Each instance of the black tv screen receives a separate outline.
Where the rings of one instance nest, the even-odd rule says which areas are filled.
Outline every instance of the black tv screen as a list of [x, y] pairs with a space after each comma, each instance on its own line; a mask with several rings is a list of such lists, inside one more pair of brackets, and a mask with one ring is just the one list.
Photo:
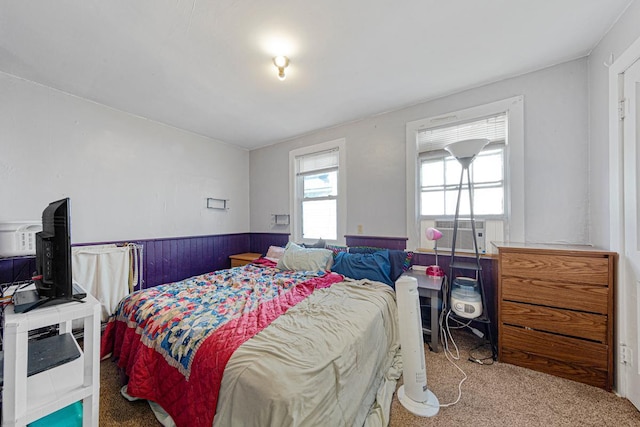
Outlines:
[[68, 197], [51, 203], [44, 210], [42, 216], [42, 231], [36, 234], [36, 278], [35, 283], [38, 294], [41, 298], [54, 299], [73, 299], [73, 293], [71, 259], [70, 212], [70, 201]]

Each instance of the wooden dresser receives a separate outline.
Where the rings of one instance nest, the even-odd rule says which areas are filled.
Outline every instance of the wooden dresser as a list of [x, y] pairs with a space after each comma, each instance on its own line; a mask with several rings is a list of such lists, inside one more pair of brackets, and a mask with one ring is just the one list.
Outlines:
[[508, 244], [496, 244], [499, 250], [498, 309], [499, 360], [610, 390], [613, 382], [613, 317], [615, 253], [597, 250], [587, 246]]

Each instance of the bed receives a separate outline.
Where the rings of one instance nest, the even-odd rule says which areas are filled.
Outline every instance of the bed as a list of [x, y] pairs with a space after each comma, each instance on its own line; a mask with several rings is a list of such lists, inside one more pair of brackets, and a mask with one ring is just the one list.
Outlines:
[[133, 293], [120, 302], [103, 335], [101, 350], [103, 356], [110, 354], [128, 377], [127, 394], [154, 402], [172, 418], [165, 424], [181, 426], [268, 426], [330, 425], [337, 426], [388, 425], [391, 398], [401, 371], [395, 293], [391, 286], [368, 278], [353, 278], [322, 269], [284, 270], [264, 259], [259, 262], [203, 275]]

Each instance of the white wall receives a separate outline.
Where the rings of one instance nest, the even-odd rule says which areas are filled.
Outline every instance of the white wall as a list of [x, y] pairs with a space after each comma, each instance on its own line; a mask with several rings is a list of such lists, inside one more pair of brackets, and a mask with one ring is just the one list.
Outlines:
[[405, 124], [409, 122], [520, 95], [524, 96], [525, 146], [525, 239], [532, 242], [585, 243], [589, 242], [588, 219], [588, 158], [587, 59], [583, 58], [524, 75], [360, 121], [320, 131], [272, 146], [250, 151], [251, 182], [251, 230], [255, 232], [271, 231], [270, 214], [289, 212], [288, 153], [291, 149], [345, 137], [347, 148], [347, 234], [356, 234], [358, 225], [363, 225], [363, 234], [374, 236], [406, 236], [405, 155]]
[[609, 222], [610, 218], [609, 205], [609, 113], [608, 107], [609, 85], [608, 69], [604, 63], [609, 61], [612, 53], [615, 61], [634, 41], [640, 37], [640, 2], [635, 1], [593, 51], [589, 57], [589, 92], [590, 144], [590, 204], [592, 241], [594, 245], [606, 248], [610, 247], [610, 235]]
[[[42, 211], [50, 201], [69, 196], [72, 204], [72, 243], [246, 232], [249, 228], [249, 153], [245, 150], [131, 115], [27, 81], [0, 72], [0, 221], [40, 220]], [[206, 209], [205, 197], [230, 198], [230, 209], [226, 211]]]

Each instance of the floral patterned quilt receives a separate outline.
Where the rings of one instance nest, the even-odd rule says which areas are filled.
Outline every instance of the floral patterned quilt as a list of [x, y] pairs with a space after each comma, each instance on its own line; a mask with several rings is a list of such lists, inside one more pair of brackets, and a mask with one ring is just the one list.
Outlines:
[[342, 276], [333, 273], [317, 272], [281, 271], [275, 268], [250, 264], [245, 266], [214, 272], [133, 293], [122, 300], [107, 325], [101, 344], [102, 357], [111, 353], [129, 377], [127, 391], [130, 395], [157, 402], [171, 415], [177, 426], [212, 426], [222, 375], [227, 362], [235, 350], [244, 342], [266, 327], [279, 316], [312, 293], [315, 289], [329, 286], [342, 280]]

